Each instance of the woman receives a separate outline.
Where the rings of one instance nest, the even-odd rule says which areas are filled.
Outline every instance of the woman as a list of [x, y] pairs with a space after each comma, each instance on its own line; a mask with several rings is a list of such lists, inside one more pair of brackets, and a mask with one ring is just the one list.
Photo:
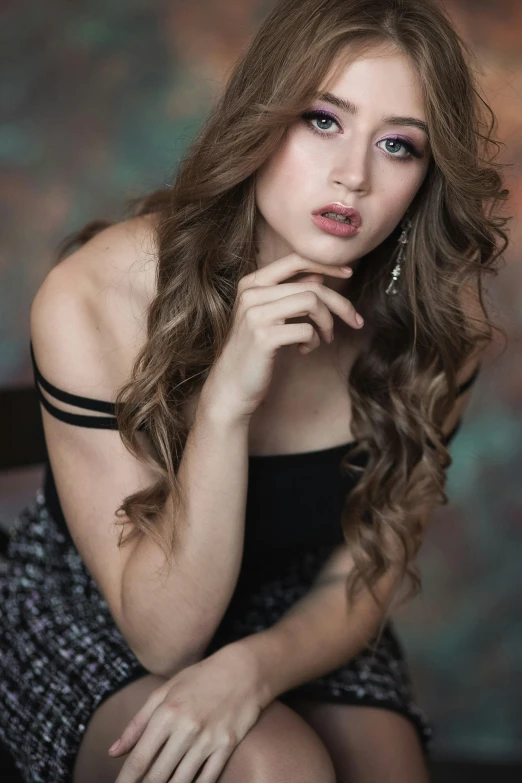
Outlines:
[[174, 186], [145, 198], [128, 221], [90, 224], [77, 238], [81, 246], [51, 271], [35, 297], [31, 313], [32, 351], [49, 456], [46, 485], [19, 517], [9, 551], [10, 571], [3, 581], [1, 738], [12, 751], [25, 780], [205, 783], [244, 781], [427, 781], [432, 728], [416, 701], [404, 655], [389, 618], [392, 606], [418, 592], [421, 583], [415, 561], [433, 507], [447, 501], [444, 488], [449, 443], [459, 424], [493, 328], [484, 304], [483, 283], [508, 243], [496, 206], [507, 197], [497, 165], [487, 157], [493, 124], [487, 130], [463, 44], [438, 6], [426, 0], [283, 0], [272, 11], [237, 65], [207, 122], [181, 163]]

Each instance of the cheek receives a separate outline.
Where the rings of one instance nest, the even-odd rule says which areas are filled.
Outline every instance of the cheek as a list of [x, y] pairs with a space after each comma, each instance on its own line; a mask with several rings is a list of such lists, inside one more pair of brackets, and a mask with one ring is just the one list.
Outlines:
[[262, 167], [258, 172], [256, 183], [256, 203], [262, 215], [271, 223], [284, 213], [288, 219], [293, 203], [297, 204], [299, 200], [299, 195], [303, 193], [303, 185], [306, 180], [303, 170], [303, 166], [295, 155], [288, 152], [284, 155], [280, 154]]
[[271, 225], [273, 212], [277, 212], [280, 208], [279, 204], [278, 187], [277, 179], [274, 172], [268, 167], [257, 177], [256, 192], [256, 203], [260, 213], [267, 222]]
[[280, 147], [262, 167], [258, 172], [257, 180], [262, 194], [270, 192], [275, 196], [292, 197], [298, 190], [302, 190], [303, 184], [308, 181], [311, 170], [318, 165], [324, 169], [324, 155], [318, 158], [317, 150], [313, 150], [307, 142], [307, 137], [303, 137], [294, 129]]
[[372, 250], [384, 241], [393, 232], [404, 217], [407, 210], [417, 190], [410, 188], [399, 192], [395, 191], [393, 198], [389, 197], [383, 200], [380, 214], [376, 216], [375, 224], [376, 230], [372, 236], [368, 247], [365, 252]]
[[[380, 198], [383, 222], [389, 225], [393, 228], [402, 217], [413, 200], [423, 181], [425, 173], [417, 171], [406, 172], [403, 176], [398, 176], [391, 171], [386, 171], [386, 182], [383, 182], [380, 194]], [[395, 164], [398, 167], [403, 164]], [[404, 164], [405, 167], [410, 164]]]

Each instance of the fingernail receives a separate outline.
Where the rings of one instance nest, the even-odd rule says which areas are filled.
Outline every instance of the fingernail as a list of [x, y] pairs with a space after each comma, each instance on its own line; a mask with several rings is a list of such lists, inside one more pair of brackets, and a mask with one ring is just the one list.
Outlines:
[[353, 271], [351, 267], [347, 266], [341, 266], [340, 268], [343, 272], [347, 273], [352, 274]]
[[109, 749], [108, 751], [109, 753], [114, 752], [117, 750], [121, 743], [121, 741], [119, 738]]
[[355, 318], [356, 322], [360, 325], [364, 324], [364, 320], [361, 315], [357, 314], [356, 314]]

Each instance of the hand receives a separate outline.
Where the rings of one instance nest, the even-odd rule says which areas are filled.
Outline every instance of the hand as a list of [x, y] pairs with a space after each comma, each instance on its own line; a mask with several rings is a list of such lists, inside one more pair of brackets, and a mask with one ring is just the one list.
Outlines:
[[115, 757], [131, 752], [114, 783], [137, 783], [147, 772], [155, 783], [192, 783], [197, 776], [197, 783], [215, 783], [235, 748], [257, 721], [262, 710], [262, 694], [254, 659], [239, 647], [229, 644], [204, 660], [185, 668], [171, 678], [152, 694], [121, 735], [121, 745], [110, 756]]
[[313, 278], [326, 274], [347, 279], [352, 271], [345, 272], [340, 268], [309, 261], [294, 252], [245, 276], [239, 281], [231, 328], [223, 349], [212, 367], [202, 390], [203, 398], [232, 412], [239, 419], [250, 417], [266, 395], [271, 380], [276, 353], [281, 346], [299, 343], [299, 349], [303, 354], [312, 351], [320, 345], [320, 338], [311, 323], [285, 323], [285, 319], [308, 316], [316, 322], [323, 340], [330, 343], [333, 339], [333, 319], [331, 311], [353, 328], [360, 329], [362, 324], [357, 322], [355, 308], [348, 299], [314, 279], [303, 279], [288, 283], [280, 282], [301, 273], [311, 273]]

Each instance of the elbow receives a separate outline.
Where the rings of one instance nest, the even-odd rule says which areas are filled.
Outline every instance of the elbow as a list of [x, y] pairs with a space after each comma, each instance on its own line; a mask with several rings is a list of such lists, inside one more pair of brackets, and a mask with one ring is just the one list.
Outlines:
[[202, 656], [187, 650], [180, 651], [175, 655], [168, 655], [154, 654], [150, 649], [142, 654], [135, 650], [133, 650], [136, 657], [148, 673], [161, 677], [167, 680], [184, 669], [196, 663], [201, 660]]
[[200, 629], [186, 629], [179, 628], [165, 629], [161, 632], [136, 632], [136, 622], [126, 622], [121, 629], [132, 651], [139, 662], [149, 673], [168, 679], [183, 669], [201, 660], [209, 643], [211, 637], [207, 634], [203, 635]]
[[214, 634], [214, 630], [209, 633], [203, 634], [199, 631], [191, 634], [184, 634], [184, 639], [191, 639], [182, 644], [172, 645], [162, 645], [161, 649], [156, 650], [155, 654], [152, 656], [150, 650], [147, 656], [148, 670], [149, 672], [168, 679], [183, 669], [200, 661], [205, 657], [205, 653], [210, 644]]
[[184, 668], [201, 660], [216, 630], [216, 621], [212, 622], [194, 607], [185, 606], [178, 611], [171, 608], [175, 601], [155, 607], [156, 611], [142, 599], [140, 594], [122, 589], [118, 615], [121, 621], [118, 625], [129, 646], [140, 663], [149, 673], [168, 678]]

